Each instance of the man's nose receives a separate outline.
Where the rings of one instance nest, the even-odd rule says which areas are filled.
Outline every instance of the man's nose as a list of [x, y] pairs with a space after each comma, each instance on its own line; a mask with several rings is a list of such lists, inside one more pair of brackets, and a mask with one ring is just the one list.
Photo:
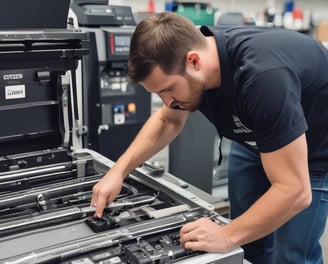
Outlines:
[[167, 95], [161, 95], [161, 97], [160, 95], [161, 99], [163, 102], [167, 107], [171, 107], [171, 106], [175, 100], [171, 96]]

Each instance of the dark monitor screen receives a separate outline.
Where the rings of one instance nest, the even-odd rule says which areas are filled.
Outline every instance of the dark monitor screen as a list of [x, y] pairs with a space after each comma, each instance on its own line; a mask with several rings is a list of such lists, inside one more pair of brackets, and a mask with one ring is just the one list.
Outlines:
[[67, 28], [67, 19], [70, 2], [70, 0], [0, 0], [0, 30], [25, 29], [38, 29], [61, 28]]

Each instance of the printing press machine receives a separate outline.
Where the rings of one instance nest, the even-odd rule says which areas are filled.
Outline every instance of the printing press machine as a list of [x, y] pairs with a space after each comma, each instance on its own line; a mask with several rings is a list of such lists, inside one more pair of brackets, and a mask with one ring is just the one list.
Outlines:
[[212, 204], [195, 195], [195, 188], [156, 167], [145, 163], [128, 175], [116, 200], [105, 209], [103, 217], [99, 219], [93, 217], [95, 209], [90, 206], [93, 185], [113, 166], [114, 162], [92, 150], [81, 147], [80, 111], [77, 99], [81, 90], [77, 84], [78, 64], [84, 56], [88, 56], [88, 42], [87, 35], [76, 29], [47, 29], [37, 30], [26, 29], [22, 30], [0, 30], [0, 120], [2, 125], [0, 131], [0, 263], [107, 263], [111, 264], [164, 263], [207, 263], [234, 264], [243, 263], [243, 251], [240, 247], [224, 254], [186, 251], [179, 243], [179, 229], [186, 223], [202, 217], [207, 217], [221, 226], [230, 221], [217, 213]]

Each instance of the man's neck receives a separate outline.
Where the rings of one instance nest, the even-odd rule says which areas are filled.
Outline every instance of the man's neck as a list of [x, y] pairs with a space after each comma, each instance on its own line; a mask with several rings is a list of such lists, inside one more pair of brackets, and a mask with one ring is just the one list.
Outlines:
[[208, 47], [206, 51], [205, 52], [206, 59], [204, 62], [206, 65], [206, 72], [207, 76], [206, 80], [206, 90], [216, 88], [220, 86], [221, 84], [221, 74], [219, 57], [217, 44], [214, 36], [209, 36], [211, 37], [206, 37], [206, 39], [208, 43]]

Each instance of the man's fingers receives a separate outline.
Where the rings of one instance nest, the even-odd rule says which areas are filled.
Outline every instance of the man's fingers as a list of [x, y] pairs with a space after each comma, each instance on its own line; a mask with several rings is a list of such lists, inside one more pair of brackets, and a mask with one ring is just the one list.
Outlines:
[[198, 227], [198, 224], [194, 221], [195, 222], [190, 222], [186, 224], [180, 229], [180, 233], [183, 234], [188, 233], [192, 231]]
[[95, 201], [94, 207], [96, 207], [96, 209], [95, 216], [99, 218], [102, 217], [103, 212], [105, 207], [112, 202], [110, 198], [108, 198], [108, 200], [104, 197], [100, 196], [96, 202]]
[[188, 241], [184, 244], [184, 248], [188, 250], [196, 251], [203, 250], [205, 251], [204, 242], [198, 241], [192, 240], [194, 241]]
[[90, 202], [90, 207], [96, 207], [97, 202], [97, 198], [96, 197], [92, 197], [91, 201]]

